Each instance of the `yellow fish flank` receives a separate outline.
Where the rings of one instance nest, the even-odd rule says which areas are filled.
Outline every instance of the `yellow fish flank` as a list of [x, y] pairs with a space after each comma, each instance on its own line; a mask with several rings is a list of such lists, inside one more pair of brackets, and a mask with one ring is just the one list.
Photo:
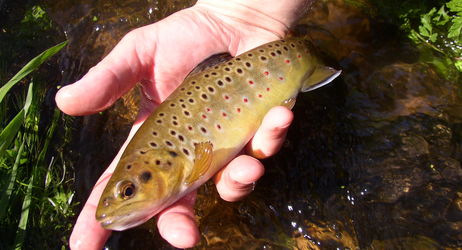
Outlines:
[[302, 39], [287, 39], [269, 43], [242, 54], [228, 61], [189, 76], [184, 81], [147, 119], [130, 142], [123, 154], [101, 197], [95, 216], [104, 228], [115, 230], [124, 230], [141, 224], [211, 178], [217, 171], [238, 154], [255, 133], [266, 113], [274, 106], [284, 105], [291, 108], [299, 91], [305, 92], [327, 84], [339, 75], [340, 71], [319, 64], [317, 59], [311, 54], [307, 45]]

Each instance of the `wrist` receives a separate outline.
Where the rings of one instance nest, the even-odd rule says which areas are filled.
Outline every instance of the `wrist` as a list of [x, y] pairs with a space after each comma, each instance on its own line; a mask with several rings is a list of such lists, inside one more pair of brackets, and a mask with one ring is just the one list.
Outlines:
[[227, 0], [198, 0], [196, 6], [200, 7], [231, 18], [236, 19], [241, 22], [253, 25], [269, 31], [277, 35], [278, 37], [283, 38], [287, 32], [289, 28], [308, 8], [310, 0]]

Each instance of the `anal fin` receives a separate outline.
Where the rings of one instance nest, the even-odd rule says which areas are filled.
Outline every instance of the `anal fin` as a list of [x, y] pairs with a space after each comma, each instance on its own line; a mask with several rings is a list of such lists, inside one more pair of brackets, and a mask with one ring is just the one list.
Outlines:
[[190, 184], [196, 181], [208, 171], [211, 165], [212, 160], [213, 156], [213, 144], [210, 142], [203, 142], [195, 144], [195, 156], [194, 165], [190, 175], [187, 178], [185, 183]]
[[333, 68], [325, 66], [317, 66], [315, 70], [309, 75], [303, 84], [302, 89], [301, 87], [301, 92], [307, 92], [316, 89], [325, 85], [329, 83], [334, 80], [337, 76], [339, 76], [342, 71], [341, 70], [337, 70]]

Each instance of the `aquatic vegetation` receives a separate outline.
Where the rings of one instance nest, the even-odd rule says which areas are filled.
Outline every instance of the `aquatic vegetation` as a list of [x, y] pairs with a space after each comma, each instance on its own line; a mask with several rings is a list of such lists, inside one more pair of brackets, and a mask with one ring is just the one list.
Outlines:
[[[52, 56], [59, 52], [68, 42], [63, 42], [45, 51], [30, 61], [10, 80], [0, 88], [0, 108], [2, 114], [0, 122], [2, 126], [0, 134], [0, 232], [5, 236], [0, 245], [1, 249], [21, 249], [28, 246], [46, 246], [51, 248], [66, 244], [66, 240], [60, 244], [61, 239], [55, 237], [60, 235], [65, 236], [71, 227], [70, 223], [63, 223], [74, 215], [73, 207], [77, 204], [73, 201], [74, 192], [70, 190], [70, 185], [73, 181], [72, 173], [67, 170], [62, 151], [66, 143], [59, 143], [57, 147], [52, 145], [52, 141], [56, 141], [58, 127], [63, 123], [63, 119], [71, 119], [63, 116], [56, 107], [50, 115], [44, 114], [43, 105], [47, 91], [43, 82], [32, 77], [27, 81], [28, 75], [37, 71], [39, 67]], [[63, 129], [63, 138], [69, 137], [69, 129]], [[20, 88], [27, 89], [27, 94], [22, 92]], [[51, 150], [54, 155], [49, 155]], [[15, 85], [19, 85], [11, 91]], [[10, 115], [17, 111], [16, 115]], [[58, 243], [53, 239], [57, 239]]]
[[462, 38], [461, 34], [462, 30], [462, 0], [438, 1], [417, 1], [413, 0], [404, 2], [398, 1], [385, 2], [372, 0], [371, 2], [376, 8], [374, 15], [380, 16], [390, 22], [399, 26], [416, 45], [426, 47], [421, 49], [421, 60], [434, 65], [442, 75], [447, 75], [450, 79], [453, 74], [451, 67], [455, 68], [462, 73]]

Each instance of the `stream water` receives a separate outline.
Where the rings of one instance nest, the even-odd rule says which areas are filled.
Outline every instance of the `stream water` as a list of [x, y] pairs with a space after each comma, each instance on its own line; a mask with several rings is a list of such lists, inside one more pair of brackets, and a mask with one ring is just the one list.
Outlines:
[[[361, 7], [338, 0], [317, 2], [308, 15], [301, 20], [293, 32], [306, 36], [337, 66], [343, 69], [343, 74], [335, 83], [314, 92], [300, 95], [294, 110], [295, 120], [282, 149], [276, 156], [264, 161], [267, 170], [253, 193], [243, 201], [232, 203], [224, 202], [218, 196], [212, 183], [200, 188], [196, 210], [202, 236], [198, 249], [432, 249], [462, 247], [462, 171], [460, 163], [462, 159], [461, 86], [460, 76], [442, 77], [432, 65], [419, 61], [419, 51], [397, 27]], [[46, 5], [51, 19], [63, 30], [70, 42], [61, 61], [64, 74], [62, 84], [74, 82], [111, 50], [120, 38], [131, 29], [154, 22], [174, 12], [191, 5], [194, 1], [149, 0], [111, 1], [48, 1]], [[78, 119], [80, 129], [75, 139], [76, 188], [79, 199], [83, 204], [96, 180], [112, 159], [127, 135], [131, 122], [136, 114], [136, 94], [129, 94], [107, 112]], [[109, 249], [171, 249], [169, 245], [158, 236], [154, 224], [149, 224], [113, 235], [107, 244]]]

